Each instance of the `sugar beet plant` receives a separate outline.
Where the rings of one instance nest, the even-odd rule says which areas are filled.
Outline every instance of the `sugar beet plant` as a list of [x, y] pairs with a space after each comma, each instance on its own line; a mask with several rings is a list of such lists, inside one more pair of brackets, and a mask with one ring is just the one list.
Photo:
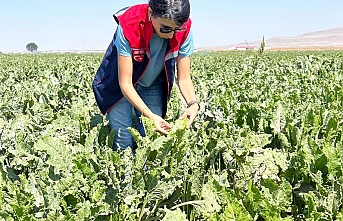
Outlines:
[[90, 84], [101, 59], [101, 54], [73, 55], [0, 55], [0, 87], [1, 91], [0, 110], [0, 220], [214, 220], [343, 220], [343, 188], [342, 165], [343, 154], [342, 131], [343, 71], [342, 52], [325, 52], [197, 53], [192, 56], [192, 77], [202, 106], [197, 119], [191, 129], [185, 129], [187, 121], [178, 119], [185, 107], [176, 86], [173, 90], [166, 118], [173, 126], [168, 136], [162, 136], [155, 132], [149, 119], [142, 118], [148, 135], [142, 138], [135, 129], [130, 129], [139, 147], [134, 154], [130, 150], [118, 152], [112, 150], [113, 134], [105, 117], [100, 115], [95, 103]]

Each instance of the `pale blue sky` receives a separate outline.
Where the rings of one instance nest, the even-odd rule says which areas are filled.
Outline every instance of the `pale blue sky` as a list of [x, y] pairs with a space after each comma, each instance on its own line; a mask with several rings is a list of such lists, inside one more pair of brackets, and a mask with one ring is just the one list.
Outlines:
[[[26, 43], [35, 42], [38, 46], [38, 50], [105, 50], [112, 38], [116, 25], [113, 19], [112, 14], [123, 7], [139, 3], [147, 3], [147, 0], [45, 0], [0, 0], [0, 51], [25, 50]], [[273, 0], [242, 0], [238, 1], [222, 0], [191, 0], [191, 17], [193, 21], [193, 29], [195, 40], [195, 47], [231, 45], [247, 41], [261, 40], [264, 35], [266, 39], [281, 36], [293, 36], [313, 31], [318, 31], [332, 28], [343, 27], [343, 0]]]

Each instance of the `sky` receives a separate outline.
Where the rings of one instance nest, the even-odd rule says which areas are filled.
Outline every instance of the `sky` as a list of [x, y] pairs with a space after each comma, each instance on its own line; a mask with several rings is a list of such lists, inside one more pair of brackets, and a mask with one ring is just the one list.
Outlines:
[[[265, 39], [284, 36], [294, 36], [310, 32], [343, 27], [343, 0], [337, 0], [232, 0], [191, 0], [191, 15], [195, 46], [197, 48], [231, 45]], [[27, 0], [0, 0], [0, 51], [25, 51], [28, 43], [33, 42], [38, 45], [38, 51], [59, 50], [105, 50], [112, 39], [115, 30], [117, 26], [112, 16], [118, 10], [126, 6], [148, 2], [148, 0]]]

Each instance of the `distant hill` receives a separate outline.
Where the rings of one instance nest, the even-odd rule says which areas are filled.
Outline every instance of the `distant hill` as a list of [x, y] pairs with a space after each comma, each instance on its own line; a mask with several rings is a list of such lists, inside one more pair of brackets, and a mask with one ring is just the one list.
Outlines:
[[[265, 39], [265, 46], [274, 49], [305, 49], [309, 48], [314, 49], [318, 48], [319, 49], [323, 49], [328, 48], [326, 49], [336, 48], [343, 49], [343, 27], [338, 28], [330, 29], [319, 31], [306, 33], [301, 35], [295, 36], [291, 36], [277, 37], [269, 39]], [[246, 45], [246, 43], [240, 43], [233, 45], [229, 45], [212, 48], [212, 50], [223, 50], [239, 45]], [[257, 40], [259, 41], [248, 42], [248, 45], [260, 46], [262, 40]], [[211, 49], [208, 48], [204, 50]]]
[[[316, 48], [324, 48], [339, 47], [343, 47], [343, 27], [339, 27], [341, 28], [337, 28], [307, 33], [298, 36], [290, 37], [278, 37], [265, 40], [266, 46], [274, 48], [296, 48], [300, 47], [301, 48], [305, 47]], [[251, 45], [260, 45], [261, 41], [250, 42]]]

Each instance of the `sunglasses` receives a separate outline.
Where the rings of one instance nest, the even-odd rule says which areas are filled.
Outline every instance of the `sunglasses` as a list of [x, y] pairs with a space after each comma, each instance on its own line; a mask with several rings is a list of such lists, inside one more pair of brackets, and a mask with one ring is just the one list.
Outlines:
[[159, 29], [161, 33], [166, 33], [177, 32], [181, 32], [186, 30], [186, 28], [177, 28], [173, 29], [169, 27], [160, 27], [160, 29]]

